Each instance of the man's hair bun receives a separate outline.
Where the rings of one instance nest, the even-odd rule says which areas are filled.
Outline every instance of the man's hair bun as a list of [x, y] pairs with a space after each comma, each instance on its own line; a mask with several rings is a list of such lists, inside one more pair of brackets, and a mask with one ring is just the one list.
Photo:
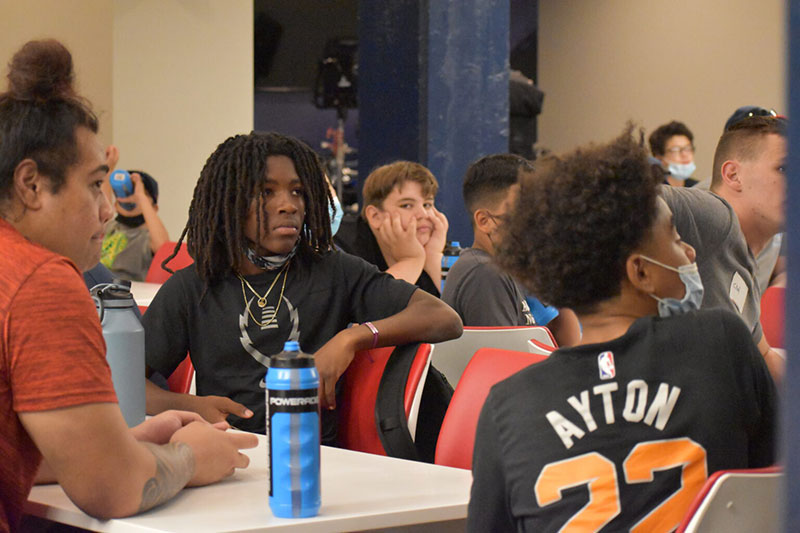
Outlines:
[[9, 84], [7, 96], [19, 100], [44, 102], [52, 100], [73, 100], [77, 98], [72, 85], [73, 81], [73, 68], [72, 57], [68, 49], [58, 41], [51, 39], [28, 42], [14, 55], [9, 66], [8, 80]]

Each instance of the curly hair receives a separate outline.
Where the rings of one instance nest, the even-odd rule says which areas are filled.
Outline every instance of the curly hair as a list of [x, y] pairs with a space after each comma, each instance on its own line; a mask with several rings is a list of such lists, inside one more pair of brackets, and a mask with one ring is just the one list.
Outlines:
[[667, 141], [672, 137], [678, 135], [686, 136], [693, 143], [693, 134], [685, 124], [677, 121], [672, 121], [669, 123], [661, 126], [654, 130], [649, 137], [649, 142], [651, 153], [655, 156], [664, 156]]
[[597, 304], [619, 294], [628, 256], [643, 242], [655, 219], [658, 181], [648, 163], [641, 130], [638, 142], [633, 135], [634, 126], [630, 123], [619, 137], [605, 145], [590, 145], [559, 157], [551, 156], [538, 163], [536, 172], [521, 179], [519, 197], [510, 211], [497, 252], [497, 262], [544, 301], [555, 306], [572, 308], [579, 313], [592, 312]]
[[[224, 277], [239, 271], [242, 260], [242, 251], [247, 245], [244, 228], [249, 207], [253, 198], [258, 198], [266, 176], [268, 156], [280, 155], [288, 157], [292, 160], [303, 187], [305, 210], [304, 226], [301, 232], [297, 256], [302, 261], [307, 262], [332, 248], [329, 206], [333, 206], [333, 200], [319, 160], [315, 152], [305, 144], [295, 138], [275, 133], [252, 132], [247, 135], [237, 135], [229, 138], [218, 146], [206, 162], [194, 191], [190, 207], [188, 220], [171, 256], [162, 263], [162, 268], [169, 270], [166, 265], [177, 253], [185, 237], [188, 251], [194, 260], [198, 274], [207, 287]], [[268, 216], [264, 208], [257, 212], [259, 234]]]
[[49, 179], [53, 193], [57, 193], [65, 181], [67, 170], [78, 161], [79, 155], [75, 131], [80, 125], [96, 133], [98, 129], [98, 122], [87, 101], [76, 93], [73, 86], [74, 75], [72, 57], [67, 48], [57, 40], [29, 41], [14, 55], [9, 65], [8, 80], [8, 90], [0, 95], [0, 199], [7, 199], [11, 193], [14, 171], [22, 160], [29, 158], [36, 162], [39, 171]]

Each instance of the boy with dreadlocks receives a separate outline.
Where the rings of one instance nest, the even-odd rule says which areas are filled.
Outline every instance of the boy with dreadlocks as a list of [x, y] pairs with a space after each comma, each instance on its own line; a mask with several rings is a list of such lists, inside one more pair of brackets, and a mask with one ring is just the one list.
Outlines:
[[150, 414], [181, 406], [216, 422], [232, 415], [231, 423], [243, 430], [263, 432], [265, 428], [264, 378], [269, 356], [281, 351], [285, 340], [298, 340], [303, 351], [314, 354], [320, 377], [320, 391], [323, 408], [323, 442], [335, 443], [335, 384], [358, 350], [420, 341], [438, 342], [460, 336], [461, 320], [445, 303], [409, 284], [395, 279], [358, 258], [333, 250], [329, 211], [334, 202], [316, 154], [301, 141], [277, 133], [254, 133], [232, 137], [219, 145], [202, 170], [189, 211], [189, 219], [177, 246], [185, 238], [195, 264], [174, 274], [157, 294], [144, 317], [147, 368], [169, 376], [189, 351], [196, 373], [197, 396], [171, 393], [148, 383], [147, 409]]

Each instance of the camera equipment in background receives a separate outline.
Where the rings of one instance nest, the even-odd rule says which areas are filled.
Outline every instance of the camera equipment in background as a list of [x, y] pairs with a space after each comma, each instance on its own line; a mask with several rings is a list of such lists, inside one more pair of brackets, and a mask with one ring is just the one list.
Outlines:
[[346, 155], [355, 151], [346, 144], [344, 137], [344, 125], [348, 109], [357, 108], [357, 81], [358, 75], [357, 40], [353, 38], [333, 38], [328, 40], [323, 51], [323, 56], [319, 63], [313, 98], [314, 105], [321, 109], [337, 109], [337, 129], [329, 129], [326, 136], [330, 141], [321, 142], [322, 147], [330, 150], [334, 156], [327, 164], [329, 176], [342, 204], [346, 209], [356, 201], [357, 194], [353, 187], [357, 172], [354, 168], [347, 165], [345, 159]]

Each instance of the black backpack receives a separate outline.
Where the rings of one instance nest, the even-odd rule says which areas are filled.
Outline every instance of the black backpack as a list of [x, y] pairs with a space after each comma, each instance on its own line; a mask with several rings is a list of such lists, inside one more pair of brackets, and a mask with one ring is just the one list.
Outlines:
[[375, 408], [376, 425], [381, 442], [388, 456], [433, 463], [438, 435], [447, 409], [453, 394], [453, 388], [442, 373], [430, 364], [423, 388], [416, 431], [416, 438], [412, 440], [408, 427], [405, 413], [404, 398], [405, 386], [420, 343], [413, 343], [395, 348], [384, 369], [379, 386]]

